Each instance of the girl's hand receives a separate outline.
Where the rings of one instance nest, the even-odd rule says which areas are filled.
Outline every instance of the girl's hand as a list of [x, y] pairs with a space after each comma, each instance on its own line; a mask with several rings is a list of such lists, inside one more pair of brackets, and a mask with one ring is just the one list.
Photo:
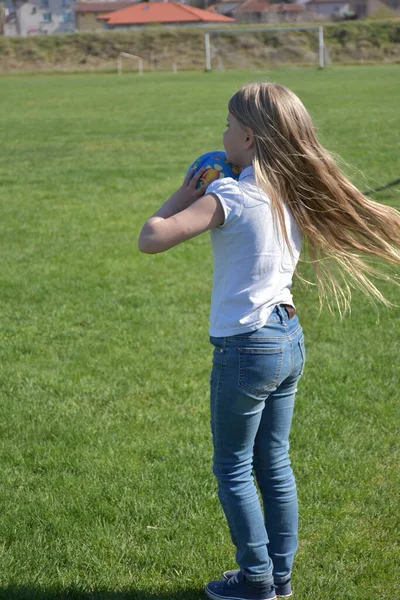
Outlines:
[[[181, 187], [173, 195], [176, 202], [178, 202], [182, 207], [186, 208], [192, 204], [205, 194], [206, 189], [211, 182], [205, 184], [198, 188], [196, 186], [201, 177], [206, 170], [206, 168], [202, 168], [193, 176], [193, 170], [188, 172]], [[216, 176], [212, 181], [218, 178]]]

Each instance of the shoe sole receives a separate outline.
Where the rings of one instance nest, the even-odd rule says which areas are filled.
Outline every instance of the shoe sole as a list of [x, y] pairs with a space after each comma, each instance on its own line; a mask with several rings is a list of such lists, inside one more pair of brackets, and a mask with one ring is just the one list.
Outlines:
[[[277, 600], [280, 600], [290, 598], [293, 596], [293, 592], [289, 592], [291, 593], [286, 595], [281, 595], [277, 594], [276, 597]], [[227, 571], [223, 573], [223, 578], [227, 580], [228, 578], [227, 573], [230, 571]]]
[[[205, 586], [204, 591], [208, 598], [212, 600], [246, 600], [242, 598], [244, 597], [228, 596], [230, 597], [220, 595], [210, 591], [207, 588], [207, 586]], [[277, 600], [276, 596], [272, 598], [266, 598], [263, 600]], [[260, 599], [258, 600], [262, 600], [264, 599]]]

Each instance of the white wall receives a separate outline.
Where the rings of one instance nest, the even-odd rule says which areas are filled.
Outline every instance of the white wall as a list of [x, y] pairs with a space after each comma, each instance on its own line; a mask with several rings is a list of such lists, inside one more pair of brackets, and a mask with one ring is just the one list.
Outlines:
[[[25, 36], [29, 35], [46, 34], [71, 33], [75, 31], [75, 0], [31, 0], [28, 2], [23, 2], [19, 1], [17, 5], [17, 16], [18, 24], [8, 25], [5, 31], [5, 35], [20, 35]], [[7, 2], [6, 7], [11, 13], [15, 10], [11, 2]]]

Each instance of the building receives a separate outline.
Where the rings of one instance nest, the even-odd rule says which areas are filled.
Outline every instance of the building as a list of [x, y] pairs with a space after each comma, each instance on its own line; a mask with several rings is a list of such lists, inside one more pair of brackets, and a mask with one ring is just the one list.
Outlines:
[[382, 9], [393, 11], [393, 16], [400, 16], [400, 0], [313, 0], [309, 0], [305, 5], [305, 14], [311, 19], [315, 18], [330, 19], [340, 18], [340, 15], [353, 13], [356, 18], [366, 18], [372, 16], [377, 13]]
[[76, 29], [79, 31], [104, 31], [104, 22], [98, 20], [98, 16], [128, 7], [133, 4], [132, 0], [124, 1], [117, 1], [105, 1], [99, 2], [93, 1], [77, 2], [75, 9], [76, 21]]
[[[310, 17], [311, 19], [321, 17], [329, 20], [333, 15], [338, 15], [346, 11], [351, 11], [349, 0], [310, 0], [305, 4], [306, 12]], [[358, 7], [358, 16], [366, 16], [368, 0], [356, 0]]]
[[304, 4], [294, 3], [273, 3], [268, 0], [246, 0], [238, 6], [232, 12], [238, 22], [257, 23], [263, 23], [294, 22], [303, 20]]
[[400, 0], [298, 0], [294, 3], [276, 3], [270, 0], [221, 0], [209, 6], [209, 10], [214, 11], [220, 14], [233, 17], [239, 22], [254, 23], [295, 22], [323, 21], [345, 19], [351, 16], [355, 18], [365, 18], [378, 14], [385, 16], [400, 16]]
[[203, 26], [214, 23], [221, 24], [231, 24], [235, 22], [234, 18], [227, 17], [214, 12], [175, 2], [165, 1], [163, 2], [147, 2], [131, 5], [130, 7], [99, 16], [98, 19], [104, 22], [105, 29], [124, 29], [141, 28], [147, 25], [156, 24], [167, 26], [175, 26], [179, 25], [192, 26]]
[[208, 10], [216, 12], [223, 15], [233, 17], [233, 13], [236, 8], [242, 4], [243, 4], [243, 0], [221, 0], [219, 3], [213, 4], [208, 7]]
[[74, 0], [29, 0], [29, 2], [18, 0], [14, 3], [9, 0], [5, 0], [5, 14], [4, 35], [11, 36], [19, 35], [23, 36], [45, 34], [71, 33], [75, 31], [75, 4]]

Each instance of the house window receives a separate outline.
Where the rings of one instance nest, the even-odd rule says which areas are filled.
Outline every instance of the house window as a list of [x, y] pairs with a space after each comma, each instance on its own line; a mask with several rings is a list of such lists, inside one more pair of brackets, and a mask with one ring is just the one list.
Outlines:
[[68, 22], [72, 20], [72, 16], [70, 12], [66, 11], [67, 12], [63, 12], [61, 16], [63, 22]]
[[47, 23], [52, 21], [52, 13], [50, 12], [47, 12], [43, 13], [43, 22], [47, 22]]
[[68, 8], [72, 5], [71, 4], [70, 0], [62, 0], [61, 5], [62, 8]]
[[49, 8], [49, 0], [41, 0], [40, 4], [40, 8], [44, 9]]

